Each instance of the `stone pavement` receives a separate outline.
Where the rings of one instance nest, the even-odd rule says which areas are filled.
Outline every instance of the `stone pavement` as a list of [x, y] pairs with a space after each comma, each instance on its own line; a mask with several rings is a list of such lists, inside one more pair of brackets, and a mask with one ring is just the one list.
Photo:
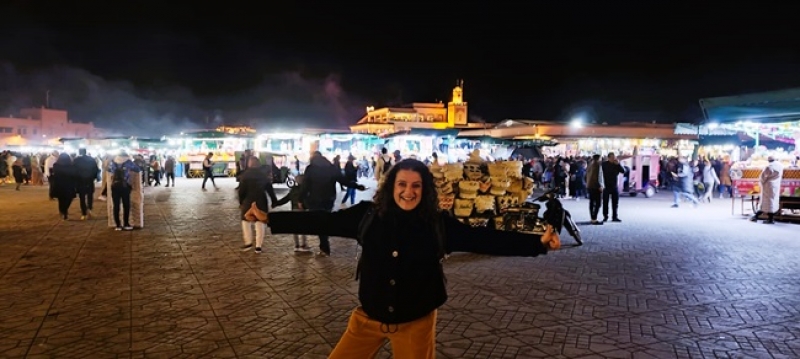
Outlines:
[[[354, 280], [355, 241], [332, 238], [333, 257], [325, 258], [294, 254], [291, 235], [269, 237], [263, 255], [239, 251], [241, 233], [232, 179], [221, 179], [221, 190], [201, 192], [199, 180], [179, 179], [176, 188], [147, 188], [144, 229], [117, 233], [106, 227], [105, 212], [88, 221], [80, 221], [77, 201], [72, 204], [70, 221], [59, 221], [56, 204], [47, 200], [46, 188], [26, 187], [18, 193], [8, 185], [0, 189], [0, 358], [188, 358], [207, 357], [324, 358], [343, 332], [350, 312], [357, 304], [357, 284]], [[586, 245], [573, 248], [566, 232], [561, 236], [566, 248], [537, 258], [505, 258], [458, 253], [446, 263], [450, 300], [438, 313], [438, 358], [800, 358], [799, 226], [754, 224], [731, 214], [729, 199], [695, 208], [670, 209], [669, 193], [652, 198], [622, 198], [621, 223], [581, 227]], [[565, 201], [578, 221], [587, 221], [588, 201]], [[388, 344], [378, 357], [391, 357]]]

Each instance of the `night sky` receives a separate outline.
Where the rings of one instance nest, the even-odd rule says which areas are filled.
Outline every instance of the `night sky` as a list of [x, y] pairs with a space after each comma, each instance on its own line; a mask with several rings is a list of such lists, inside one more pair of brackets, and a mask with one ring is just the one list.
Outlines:
[[0, 7], [4, 20], [0, 27], [0, 109], [10, 114], [22, 107], [45, 104], [45, 91], [50, 90], [50, 106], [68, 109], [73, 119], [133, 132], [169, 132], [191, 127], [212, 127], [217, 124], [250, 124], [263, 129], [281, 129], [293, 127], [342, 128], [357, 121], [366, 107], [439, 100], [446, 102], [457, 79], [463, 79], [472, 121], [496, 122], [508, 118], [566, 121], [578, 114], [591, 121], [614, 123], [627, 121], [688, 122], [700, 120], [699, 98], [800, 87], [800, 29], [789, 2], [776, 3], [767, 9], [745, 7], [746, 3], [712, 7], [661, 5], [612, 6], [563, 1], [545, 6], [526, 2], [511, 6], [499, 1], [416, 6], [408, 2], [338, 2], [325, 5], [303, 2], [288, 4], [215, 2], [213, 7], [134, 3], [125, 7], [115, 2], [100, 8], [88, 1], [77, 7], [59, 4], [30, 5], [30, 1], [15, 1]]

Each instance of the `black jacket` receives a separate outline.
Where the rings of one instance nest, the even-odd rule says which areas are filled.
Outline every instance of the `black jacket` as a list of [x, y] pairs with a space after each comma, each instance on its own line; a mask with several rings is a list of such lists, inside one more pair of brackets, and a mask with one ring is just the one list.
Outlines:
[[[439, 257], [439, 249], [434, 229], [420, 221], [414, 213], [398, 210], [384, 217], [376, 216], [363, 241], [363, 247], [359, 287], [359, 299], [363, 309], [368, 316], [383, 323], [406, 323], [423, 317], [446, 302], [447, 294]], [[548, 252], [539, 236], [484, 228], [474, 228], [442, 213], [444, 217], [445, 246], [446, 252], [470, 252], [483, 254], [513, 256], [534, 256]], [[337, 236], [351, 238], [357, 237], [359, 224], [373, 202], [363, 201], [355, 206], [332, 213], [321, 211], [295, 212], [274, 212], [269, 215], [272, 233], [288, 233]]]
[[89, 156], [84, 155], [76, 157], [73, 161], [73, 166], [75, 170], [77, 178], [84, 181], [89, 180], [95, 181], [99, 172], [99, 168], [95, 159]]
[[350, 182], [354, 182], [357, 181], [358, 177], [358, 170], [356, 166], [354, 165], [354, 161], [349, 161], [345, 164], [344, 171], [344, 176], [346, 180]]
[[75, 170], [71, 162], [57, 162], [53, 166], [52, 172], [53, 180], [53, 187], [55, 195], [58, 198], [71, 199], [75, 197], [76, 193], [76, 179]]
[[625, 172], [623, 167], [618, 163], [614, 163], [607, 161], [603, 161], [601, 165], [604, 178], [605, 189], [613, 191], [618, 190], [618, 176]]
[[242, 218], [244, 221], [244, 215], [250, 207], [254, 201], [257, 207], [267, 213], [269, 208], [266, 194], [269, 194], [271, 198], [276, 198], [275, 193], [271, 183], [268, 168], [263, 166], [259, 167], [249, 168], [241, 173], [238, 194]]
[[349, 187], [357, 187], [357, 184], [345, 179], [340, 168], [335, 166], [323, 156], [316, 156], [311, 158], [310, 163], [304, 174], [304, 180], [300, 188], [301, 193], [300, 198], [305, 207], [310, 208], [321, 207], [325, 207], [333, 203], [336, 199], [336, 183]]

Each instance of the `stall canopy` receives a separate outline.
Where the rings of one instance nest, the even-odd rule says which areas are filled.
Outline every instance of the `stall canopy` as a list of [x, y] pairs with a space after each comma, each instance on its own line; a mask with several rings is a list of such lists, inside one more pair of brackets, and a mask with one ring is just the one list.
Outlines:
[[459, 136], [455, 139], [461, 140], [481, 142], [481, 143], [493, 145], [522, 146], [554, 146], [558, 144], [558, 142], [552, 139], [518, 139], [496, 138], [489, 136]]
[[434, 129], [416, 128], [412, 128], [405, 131], [401, 131], [393, 133], [385, 137], [387, 138], [405, 135], [433, 136], [442, 137], [453, 136], [453, 137], [457, 136], [460, 131], [459, 129]]
[[[755, 135], [743, 133], [739, 133], [734, 135], [720, 136], [701, 136], [699, 142], [700, 144], [705, 146], [716, 145], [727, 145], [731, 144], [739, 146], [753, 147], [757, 145], [762, 145], [769, 149], [784, 147], [793, 145], [793, 140], [783, 137], [771, 137], [761, 134]], [[756, 141], [756, 136], [758, 137], [758, 141]]]
[[512, 157], [521, 156], [526, 159], [538, 158], [542, 158], [544, 157], [541, 152], [539, 147], [533, 146], [524, 146], [522, 147], [518, 147], [514, 149], [511, 155]]
[[704, 114], [705, 122], [712, 123], [731, 123], [741, 121], [747, 121], [765, 123], [780, 123], [800, 120], [800, 88], [795, 88], [776, 91], [729, 96], [700, 99], [699, 103]]
[[686, 123], [677, 123], [674, 132], [677, 135], [698, 135], [702, 137], [705, 136], [731, 136], [736, 135], [739, 131], [722, 127], [705, 124], [697, 125]]

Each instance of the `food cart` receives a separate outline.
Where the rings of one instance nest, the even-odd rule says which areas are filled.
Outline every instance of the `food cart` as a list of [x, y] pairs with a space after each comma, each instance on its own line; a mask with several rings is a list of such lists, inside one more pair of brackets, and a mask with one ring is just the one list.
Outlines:
[[[767, 161], [758, 155], [754, 155], [755, 158], [745, 161], [740, 161], [733, 164], [730, 175], [731, 175], [732, 185], [735, 194], [747, 195], [760, 192], [760, 187], [759, 178], [763, 169], [767, 166]], [[786, 159], [780, 160], [784, 167], [780, 190], [781, 196], [790, 197], [800, 197], [800, 168], [790, 162]]]
[[761, 191], [760, 176], [767, 163], [766, 158], [763, 154], [775, 156], [777, 161], [781, 161], [784, 167], [780, 190], [779, 206], [784, 213], [779, 213], [778, 219], [800, 219], [795, 213], [800, 207], [800, 167], [787, 156], [781, 157], [777, 154], [766, 151], [756, 153], [748, 160], [734, 163], [730, 172], [733, 193], [732, 200], [732, 214], [735, 210], [735, 202], [738, 197], [741, 202], [740, 206], [742, 214], [746, 214], [745, 202], [750, 202], [753, 212], [757, 211]]
[[244, 134], [232, 134], [216, 130], [206, 131], [188, 132], [182, 133], [178, 136], [167, 138], [168, 143], [177, 147], [176, 158], [183, 169], [183, 174], [189, 178], [202, 178], [204, 174], [202, 163], [209, 152], [214, 154], [213, 159], [212, 174], [216, 177], [220, 176], [231, 177], [236, 175], [236, 151], [242, 151], [253, 146], [253, 136]]
[[760, 174], [767, 165], [767, 157], [772, 157], [783, 164], [784, 170], [780, 188], [779, 213], [775, 219], [792, 220], [800, 218], [800, 169], [797, 164], [800, 154], [796, 146], [800, 139], [800, 88], [735, 96], [701, 99], [700, 104], [709, 127], [722, 127], [752, 138], [753, 144], [740, 144], [742, 159], [732, 164], [730, 172], [733, 193], [732, 200], [732, 214], [735, 210], [736, 197], [740, 199], [742, 214], [745, 214], [745, 202], [750, 201], [753, 209], [757, 209], [761, 190], [759, 180]]
[[[236, 169], [235, 158], [230, 153], [220, 152], [215, 152], [212, 161], [212, 175], [215, 177], [232, 177], [236, 175]], [[179, 156], [178, 160], [183, 165], [184, 171], [184, 175], [188, 178], [203, 178], [204, 176], [203, 162], [207, 153], [198, 153], [184, 153]]]

